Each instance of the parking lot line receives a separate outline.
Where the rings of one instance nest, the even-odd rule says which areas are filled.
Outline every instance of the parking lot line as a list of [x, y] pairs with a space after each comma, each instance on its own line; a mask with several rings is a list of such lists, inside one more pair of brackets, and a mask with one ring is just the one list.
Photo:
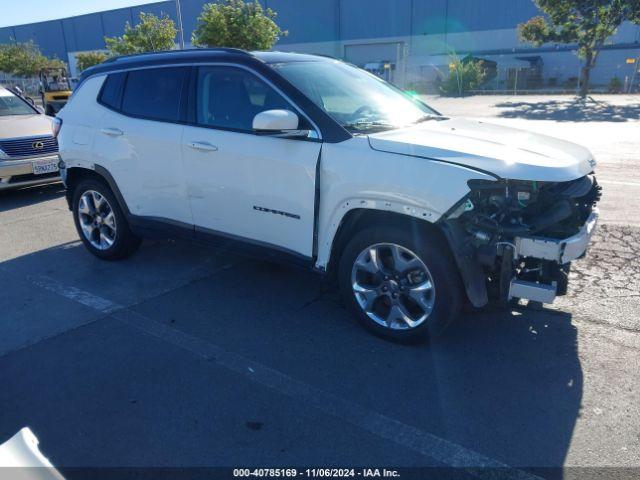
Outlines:
[[31, 282], [40, 287], [103, 313], [107, 314], [123, 308], [123, 306], [101, 297], [79, 289], [72, 286], [66, 286], [45, 275], [40, 275], [29, 278]]
[[279, 371], [226, 350], [221, 347], [185, 333], [131, 310], [127, 307], [72, 286], [66, 286], [44, 275], [29, 279], [36, 285], [105, 314], [110, 318], [124, 322], [146, 333], [215, 363], [241, 375], [246, 379], [274, 390], [284, 395], [298, 399], [306, 405], [345, 421], [377, 436], [395, 443], [447, 466], [463, 469], [471, 475], [480, 478], [502, 478], [532, 480], [541, 478], [526, 472], [512, 467], [457, 444], [358, 405], [293, 378]]
[[598, 183], [601, 184], [617, 185], [622, 186], [627, 186], [640, 187], [640, 183], [636, 182], [625, 182], [610, 180], [602, 179], [598, 178]]
[[133, 311], [126, 309], [113, 313], [109, 317], [122, 321], [175, 346], [179, 347], [239, 374], [253, 382], [257, 383], [299, 400], [305, 404], [365, 430], [381, 438], [392, 441], [404, 447], [451, 467], [465, 469], [470, 475], [480, 478], [500, 478], [536, 480], [540, 478], [527, 472], [514, 468], [457, 444], [358, 405], [293, 378], [279, 371], [226, 350], [221, 347], [185, 333]]

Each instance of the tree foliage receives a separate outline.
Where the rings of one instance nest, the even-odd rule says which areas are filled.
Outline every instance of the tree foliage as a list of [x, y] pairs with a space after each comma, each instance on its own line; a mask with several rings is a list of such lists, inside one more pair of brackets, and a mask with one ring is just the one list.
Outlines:
[[92, 51], [88, 52], [77, 53], [75, 56], [77, 62], [76, 65], [79, 72], [81, 72], [92, 66], [99, 64], [105, 61], [109, 57], [104, 52], [98, 51]]
[[0, 71], [17, 76], [30, 77], [37, 75], [41, 69], [48, 68], [59, 68], [65, 66], [64, 62], [56, 58], [51, 59], [43, 55], [40, 51], [38, 47], [32, 40], [28, 42], [4, 44], [0, 45]]
[[618, 27], [625, 21], [640, 23], [640, 0], [533, 0], [536, 5], [545, 15], [532, 18], [527, 22], [519, 25], [519, 35], [521, 40], [537, 46], [550, 42], [570, 44], [577, 44], [580, 57], [584, 59], [581, 82], [581, 94], [583, 98], [587, 95], [590, 75], [591, 70], [595, 67], [598, 55], [608, 38], [616, 33]]
[[269, 50], [278, 40], [282, 36], [288, 35], [288, 31], [282, 31], [274, 21], [277, 15], [274, 11], [268, 8], [265, 11], [258, 1], [248, 2], [241, 0], [224, 0], [223, 2], [205, 4], [201, 14], [198, 18], [198, 24], [192, 35], [192, 42], [195, 46], [206, 47], [230, 47], [248, 50]]
[[449, 75], [440, 85], [440, 90], [443, 95], [452, 96], [463, 96], [466, 92], [477, 89], [484, 81], [486, 77], [486, 69], [482, 60], [470, 58], [463, 60], [454, 55], [451, 60], [449, 66]]
[[124, 55], [156, 51], [163, 51], [173, 49], [177, 32], [174, 22], [166, 14], [159, 17], [149, 13], [142, 12], [140, 15], [140, 22], [133, 27], [127, 22], [125, 26], [125, 33], [120, 37], [105, 37], [106, 46], [111, 55]]

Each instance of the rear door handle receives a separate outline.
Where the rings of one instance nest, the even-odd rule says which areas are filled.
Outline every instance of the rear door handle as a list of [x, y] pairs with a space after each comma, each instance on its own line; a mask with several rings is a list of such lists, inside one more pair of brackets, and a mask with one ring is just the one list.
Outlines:
[[101, 131], [103, 134], [115, 137], [123, 135], [123, 131], [117, 128], [102, 128]]
[[193, 149], [206, 152], [214, 152], [218, 150], [218, 147], [207, 142], [199, 142], [195, 141], [197, 142], [190, 142], [189, 141], [188, 146]]

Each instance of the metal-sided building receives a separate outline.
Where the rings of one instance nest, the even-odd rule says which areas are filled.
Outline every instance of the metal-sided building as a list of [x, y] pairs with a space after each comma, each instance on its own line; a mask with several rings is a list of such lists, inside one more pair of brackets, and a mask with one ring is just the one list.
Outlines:
[[[540, 13], [531, 0], [261, 0], [263, 5], [277, 11], [277, 23], [290, 33], [279, 41], [274, 49], [323, 54], [346, 59], [406, 87], [428, 88], [439, 74], [446, 74], [452, 56], [482, 58], [495, 67], [495, 89], [510, 89], [518, 79], [524, 88], [528, 82], [537, 88], [551, 88], [575, 83], [579, 74], [580, 62], [573, 46], [551, 44], [536, 48], [518, 41], [517, 25]], [[76, 52], [104, 49], [104, 36], [121, 36], [126, 22], [136, 24], [140, 12], [165, 13], [176, 20], [176, 1], [168, 1], [37, 23], [0, 28], [0, 43], [34, 40], [45, 54], [67, 60], [74, 75]], [[593, 85], [607, 85], [614, 76], [622, 82], [629, 81], [638, 65], [640, 53], [640, 26], [624, 24], [603, 50], [593, 75]], [[181, 0], [185, 41], [189, 41], [205, 0]]]

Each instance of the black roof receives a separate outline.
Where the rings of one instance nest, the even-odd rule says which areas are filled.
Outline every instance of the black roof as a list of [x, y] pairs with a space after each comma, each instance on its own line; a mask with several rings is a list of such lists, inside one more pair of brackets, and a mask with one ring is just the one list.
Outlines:
[[308, 61], [329, 61], [333, 59], [331, 57], [288, 52], [270, 51], [264, 51], [260, 52], [252, 52], [251, 54], [268, 64], [277, 63], [303, 62]]
[[267, 64], [306, 61], [327, 61], [328, 57], [282, 52], [248, 52], [244, 50], [231, 48], [214, 48], [212, 49], [192, 49], [164, 51], [122, 56], [111, 58], [100, 64], [86, 70], [82, 73], [81, 81], [94, 74], [124, 69], [165, 64], [169, 63], [176, 64], [187, 64], [208, 61], [230, 61], [247, 64], [258, 62]]

